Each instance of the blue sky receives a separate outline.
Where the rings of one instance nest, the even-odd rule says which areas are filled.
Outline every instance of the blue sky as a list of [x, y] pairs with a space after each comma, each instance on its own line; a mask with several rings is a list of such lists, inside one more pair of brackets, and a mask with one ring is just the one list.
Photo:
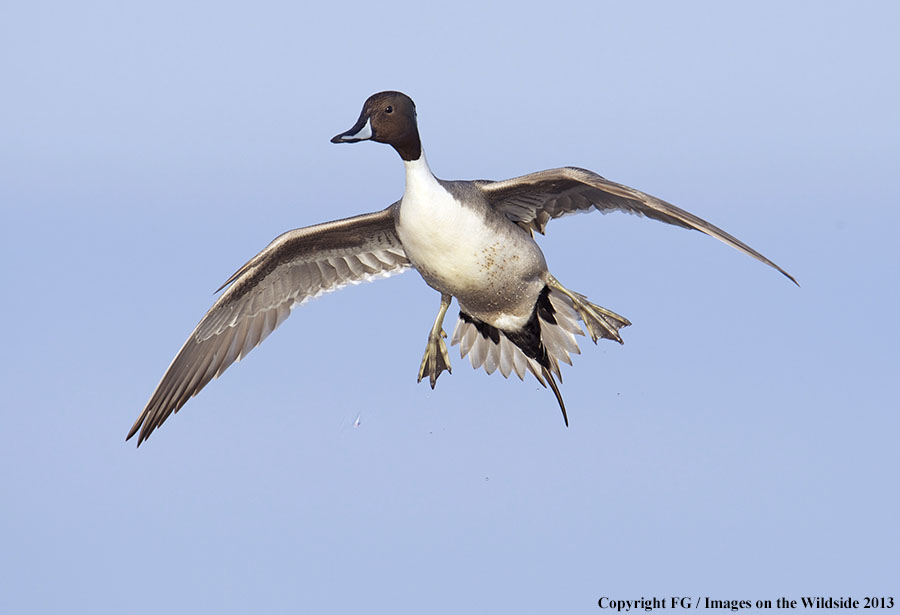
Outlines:
[[[596, 613], [598, 598], [686, 595], [726, 599], [897, 594], [898, 565], [897, 258], [900, 142], [897, 13], [893, 3], [608, 3], [427, 6], [421, 3], [200, 3], [32, 2], [0, 8], [0, 194], [5, 334], [0, 472], [0, 612], [166, 612]], [[333, 146], [328, 138], [350, 127], [369, 93], [400, 88], [415, 98], [427, 158], [438, 177], [499, 179], [571, 163], [674, 202], [736, 235], [795, 275], [802, 287], [704, 235], [625, 215], [583, 215], [552, 222], [540, 244], [560, 281], [632, 320], [623, 345], [585, 342], [562, 386], [572, 427], [564, 429], [552, 394], [536, 385], [475, 372], [451, 350], [455, 370], [433, 390], [414, 380], [439, 298], [414, 272], [341, 291], [303, 306], [265, 343], [194, 399], [138, 450], [122, 440], [170, 360], [213, 299], [212, 292], [239, 266], [284, 230], [383, 208], [403, 193], [402, 165], [390, 149], [376, 144]]]

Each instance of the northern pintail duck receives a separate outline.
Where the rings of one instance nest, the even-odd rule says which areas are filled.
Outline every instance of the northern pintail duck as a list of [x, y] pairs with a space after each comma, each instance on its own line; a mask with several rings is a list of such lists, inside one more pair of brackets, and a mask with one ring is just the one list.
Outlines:
[[792, 276], [751, 247], [704, 220], [655, 197], [604, 178], [588, 170], [570, 167], [547, 170], [503, 181], [443, 181], [433, 176], [422, 150], [414, 102], [403, 93], [390, 91], [368, 97], [355, 126], [331, 139], [336, 144], [370, 140], [391, 145], [404, 161], [407, 185], [402, 198], [384, 210], [285, 232], [231, 276], [219, 290], [228, 287], [205, 315], [168, 368], [126, 439], [140, 431], [138, 446], [173, 413], [234, 362], [247, 354], [287, 318], [294, 306], [351, 283], [392, 275], [413, 267], [441, 297], [439, 310], [428, 337], [417, 380], [427, 377], [433, 389], [441, 372], [451, 370], [442, 322], [454, 296], [461, 310], [450, 345], [459, 345], [461, 357], [469, 356], [473, 368], [524, 378], [528, 371], [544, 386], [550, 385], [568, 426], [567, 412], [557, 384], [560, 361], [571, 364], [570, 354], [580, 353], [575, 336], [584, 335], [579, 320], [595, 343], [600, 337], [622, 343], [619, 329], [632, 323], [622, 316], [563, 286], [550, 272], [532, 232], [544, 233], [548, 221], [570, 213], [624, 211], [708, 234], [774, 268], [796, 283]]

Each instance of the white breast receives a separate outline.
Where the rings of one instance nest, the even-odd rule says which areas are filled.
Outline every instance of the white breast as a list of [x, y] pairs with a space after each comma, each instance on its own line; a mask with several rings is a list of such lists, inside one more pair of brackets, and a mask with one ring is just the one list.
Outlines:
[[453, 295], [467, 313], [491, 324], [505, 328], [521, 326], [531, 314], [537, 296], [544, 283], [540, 275], [546, 271], [546, 263], [538, 245], [521, 230], [510, 223], [508, 228], [494, 220], [489, 225], [479, 203], [462, 204], [431, 175], [423, 156], [418, 161], [407, 162], [407, 187], [401, 203], [397, 225], [397, 232], [407, 256], [428, 284], [439, 291]]
[[501, 249], [501, 239], [486, 226], [481, 213], [463, 205], [435, 179], [428, 168], [423, 157], [407, 164], [407, 188], [401, 203], [397, 231], [407, 256], [432, 286], [455, 295], [468, 289], [484, 289], [490, 287], [497, 274], [495, 256]]

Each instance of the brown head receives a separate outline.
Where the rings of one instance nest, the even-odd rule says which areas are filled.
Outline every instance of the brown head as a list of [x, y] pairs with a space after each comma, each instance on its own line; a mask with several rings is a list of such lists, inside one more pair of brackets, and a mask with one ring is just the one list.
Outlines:
[[421, 146], [417, 126], [415, 105], [411, 98], [401, 92], [387, 91], [372, 95], [366, 100], [358, 120], [351, 129], [332, 138], [332, 143], [353, 143], [365, 140], [371, 140], [391, 145], [400, 155], [402, 159], [407, 161], [416, 160], [421, 156]]

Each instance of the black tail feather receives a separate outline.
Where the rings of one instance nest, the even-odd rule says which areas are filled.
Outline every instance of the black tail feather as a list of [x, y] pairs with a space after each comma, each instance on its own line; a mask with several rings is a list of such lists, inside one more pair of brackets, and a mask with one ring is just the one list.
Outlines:
[[550, 384], [550, 387], [555, 395], [561, 410], [566, 427], [569, 427], [566, 408], [557, 384], [551, 371], [544, 367], [542, 371], [544, 376]]
[[489, 339], [495, 344], [499, 344], [501, 334], [521, 350], [525, 356], [537, 362], [541, 367], [542, 376], [549, 384], [557, 400], [567, 427], [568, 421], [566, 407], [553, 374], [555, 370], [541, 337], [541, 328], [540, 319], [550, 324], [557, 324], [554, 307], [549, 299], [550, 289], [546, 285], [540, 293], [531, 316], [524, 326], [516, 330], [500, 330], [461, 311], [459, 315], [462, 320], [474, 326], [480, 335], [485, 339]]

